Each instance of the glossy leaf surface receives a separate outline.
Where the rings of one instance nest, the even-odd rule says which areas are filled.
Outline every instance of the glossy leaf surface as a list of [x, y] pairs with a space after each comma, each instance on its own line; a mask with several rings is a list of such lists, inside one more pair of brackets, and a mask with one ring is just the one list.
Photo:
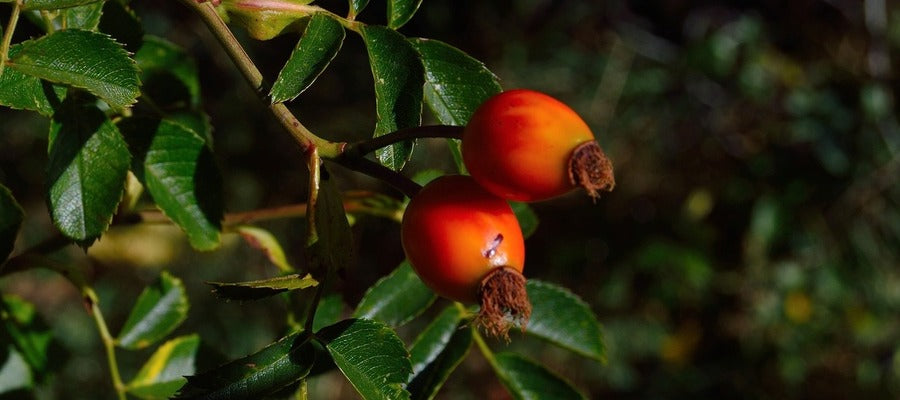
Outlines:
[[420, 279], [413, 270], [408, 260], [404, 260], [395, 270], [374, 284], [364, 295], [353, 315], [358, 318], [364, 318], [380, 321], [391, 326], [398, 326], [403, 325], [422, 313], [434, 302], [437, 297]]
[[131, 349], [140, 349], [158, 341], [171, 332], [185, 319], [188, 311], [189, 305], [185, 289], [181, 280], [164, 271], [156, 282], [146, 288], [139, 297], [116, 340], [117, 344], [121, 347]]

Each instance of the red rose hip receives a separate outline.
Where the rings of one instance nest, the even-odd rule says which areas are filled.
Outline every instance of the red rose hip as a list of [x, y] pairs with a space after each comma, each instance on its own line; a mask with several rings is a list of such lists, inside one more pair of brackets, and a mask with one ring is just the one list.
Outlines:
[[464, 130], [462, 142], [462, 155], [469, 173], [486, 189], [503, 198], [518, 201], [539, 201], [562, 195], [580, 186], [585, 188], [591, 197], [599, 198], [599, 192], [612, 190], [615, 185], [611, 163], [595, 140], [590, 128], [573, 110], [563, 103], [547, 95], [531, 90], [520, 89], [503, 92], [490, 98], [475, 111]]
[[525, 292], [525, 279], [521, 274], [524, 263], [524, 240], [517, 219], [507, 202], [487, 191], [469, 176], [451, 175], [438, 178], [427, 185], [411, 200], [404, 214], [401, 229], [402, 244], [406, 255], [413, 267], [424, 283], [438, 294], [449, 299], [467, 303], [479, 303], [482, 307], [477, 321], [491, 334], [505, 337], [511, 322], [526, 323], [532, 308]]

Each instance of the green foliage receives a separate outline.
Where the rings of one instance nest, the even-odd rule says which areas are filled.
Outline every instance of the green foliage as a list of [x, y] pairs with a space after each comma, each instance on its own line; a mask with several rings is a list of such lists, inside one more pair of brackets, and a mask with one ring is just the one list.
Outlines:
[[194, 365], [196, 353], [200, 343], [200, 338], [196, 335], [188, 335], [169, 340], [158, 348], [141, 368], [136, 375], [127, 385], [126, 389], [129, 394], [145, 399], [167, 399], [173, 396], [186, 382], [185, 376], [193, 375], [195, 371]]
[[[64, 86], [52, 84], [37, 77], [28, 75], [11, 68], [5, 68], [0, 80], [0, 105], [16, 109], [36, 111], [46, 116], [52, 115], [55, 108], [59, 106], [66, 94], [66, 90]], [[15, 45], [10, 48], [9, 55], [12, 58], [22, 50], [23, 45]]]
[[272, 87], [270, 95], [273, 103], [293, 100], [309, 87], [335, 57], [340, 49], [345, 36], [344, 30], [339, 22], [325, 14], [318, 13], [312, 16], [301, 37]]
[[39, 317], [33, 305], [17, 297], [4, 295], [0, 300], [0, 318], [3, 328], [0, 332], [0, 337], [3, 348], [0, 348], [0, 355], [6, 354], [5, 362], [0, 367], [0, 393], [23, 387], [31, 387], [43, 379], [52, 367], [50, 363], [50, 347], [53, 340], [53, 332]]
[[318, 286], [319, 283], [308, 274], [304, 276], [297, 274], [289, 275], [267, 279], [246, 282], [234, 283], [206, 282], [211, 285], [215, 294], [223, 299], [243, 301], [256, 300], [276, 295], [284, 292]]
[[455, 368], [461, 363], [468, 353], [473, 341], [473, 333], [464, 317], [463, 311], [456, 307], [448, 307], [419, 335], [410, 347], [410, 361], [412, 365], [412, 374], [407, 385], [407, 389], [411, 394], [411, 399], [432, 399]]
[[118, 124], [127, 140], [133, 156], [132, 170], [147, 189], [160, 209], [185, 231], [192, 246], [199, 250], [212, 250], [220, 244], [221, 221], [223, 217], [221, 178], [209, 147], [203, 137], [179, 124], [170, 121], [141, 118], [128, 118]]
[[[415, 51], [403, 35], [385, 27], [366, 25], [361, 28], [361, 33], [367, 49], [375, 85], [377, 118], [374, 137], [380, 136], [399, 129], [419, 126], [421, 119], [424, 77], [422, 71], [422, 64], [419, 60]], [[376, 154], [381, 163], [396, 171], [400, 171], [412, 155], [413, 142], [402, 142], [377, 150]]]
[[187, 377], [187, 382], [174, 399], [257, 399], [276, 392], [304, 378], [309, 372], [315, 360], [315, 345], [307, 334], [295, 333], [283, 338], [255, 353], [193, 376]]
[[[424, 100], [439, 121], [446, 125], [464, 126], [479, 105], [492, 95], [499, 93], [502, 89], [496, 76], [481, 62], [471, 57], [460, 50], [440, 41], [429, 39], [417, 38], [409, 40], [420, 56], [425, 72]], [[449, 139], [449, 145], [460, 171], [465, 171], [461, 156], [459, 140]]]
[[376, 320], [391, 326], [400, 326], [408, 322], [423, 312], [434, 302], [437, 297], [419, 278], [413, 270], [408, 260], [404, 260], [395, 270], [374, 284], [365, 294], [354, 312], [353, 317]]
[[540, 365], [519, 355], [510, 353], [495, 354], [496, 366], [503, 382], [515, 399], [519, 400], [562, 399], [587, 399], [584, 395], [580, 393], [564, 380]]
[[535, 280], [530, 280], [526, 285], [529, 298], [533, 305], [532, 316], [526, 328], [528, 333], [575, 352], [581, 355], [600, 361], [605, 360], [605, 352], [600, 325], [590, 308], [585, 302], [564, 288], [548, 283]]
[[181, 280], [165, 272], [164, 271], [157, 281], [142, 292], [129, 315], [116, 340], [117, 345], [127, 349], [138, 349], [146, 347], [156, 342], [166, 336], [181, 324], [187, 316], [189, 305], [184, 286]]
[[384, 399], [409, 399], [409, 393], [402, 387], [411, 371], [409, 356], [402, 342], [392, 329], [378, 322], [362, 319], [351, 319], [326, 327], [316, 334], [324, 343], [335, 363], [362, 397], [367, 400]]
[[139, 94], [138, 70], [133, 59], [131, 59], [121, 45], [106, 35], [94, 32], [72, 29], [55, 32], [41, 38], [24, 42], [20, 50], [8, 60], [7, 66], [28, 75], [34, 76], [51, 82], [64, 84], [85, 89], [96, 95], [114, 108], [122, 108], [134, 103]]
[[387, 9], [388, 27], [392, 29], [398, 29], [407, 23], [415, 14], [422, 2], [422, 0], [387, 0]]
[[45, 10], [62, 9], [99, 2], [102, 0], [22, 0], [22, 8], [26, 10]]
[[96, 105], [94, 99], [88, 96], [69, 95], [54, 113], [50, 124], [48, 174], [48, 201], [53, 222], [64, 235], [85, 245], [89, 244], [107, 229], [123, 193], [125, 179], [131, 159], [127, 146], [118, 129]]
[[270, 261], [284, 273], [289, 273], [295, 269], [289, 262], [281, 245], [276, 237], [270, 232], [262, 228], [245, 225], [236, 227], [232, 229], [240, 235], [244, 240], [253, 247], [262, 251]]

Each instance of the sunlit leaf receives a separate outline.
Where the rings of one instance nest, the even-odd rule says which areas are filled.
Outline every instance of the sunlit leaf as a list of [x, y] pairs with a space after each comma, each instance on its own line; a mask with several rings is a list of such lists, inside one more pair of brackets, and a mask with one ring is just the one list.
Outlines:
[[224, 212], [222, 202], [222, 180], [211, 152], [204, 139], [194, 132], [177, 123], [171, 121], [142, 118], [130, 118], [118, 123], [134, 156], [132, 169], [162, 211], [183, 229], [193, 247], [199, 250], [211, 250], [219, 245], [221, 224]]
[[105, 34], [75, 29], [67, 29], [54, 32], [41, 38], [24, 42], [20, 51], [8, 61], [7, 66], [27, 74], [53, 82], [66, 84], [85, 89], [98, 96], [114, 108], [122, 108], [133, 103], [139, 94], [138, 67], [121, 45]]
[[199, 400], [203, 399], [256, 400], [276, 392], [298, 381], [307, 375], [315, 361], [315, 345], [306, 334], [295, 333], [271, 344], [258, 352], [236, 360], [197, 375], [187, 377], [187, 384], [183, 386], [175, 399], [186, 399]]
[[472, 328], [465, 326], [468, 322], [463, 319], [463, 312], [454, 306], [445, 309], [419, 336], [410, 348], [410, 357], [413, 375], [407, 385], [407, 389], [411, 394], [411, 399], [432, 399], [452, 372], [462, 361], [468, 353], [473, 341]]
[[233, 228], [249, 245], [262, 251], [271, 262], [283, 272], [290, 272], [295, 269], [288, 261], [282, 247], [275, 236], [267, 230], [258, 227], [245, 225]]
[[[49, 83], [34, 76], [28, 75], [11, 68], [5, 68], [0, 78], [0, 105], [16, 109], [21, 109], [35, 111], [46, 116], [51, 116], [55, 108], [59, 106], [66, 94], [66, 87], [61, 85]], [[15, 45], [10, 48], [9, 55], [11, 59], [22, 49], [22, 45]]]
[[195, 374], [195, 356], [200, 343], [199, 335], [190, 335], [176, 338], [168, 341], [159, 347], [138, 372], [136, 376], [127, 384], [126, 389], [129, 394], [146, 399], [167, 399], [176, 393], [186, 382], [185, 376]]
[[579, 399], [587, 398], [564, 380], [540, 365], [519, 355], [511, 353], [500, 353], [494, 355], [501, 381], [516, 400], [535, 400], [552, 399], [556, 400]]
[[20, 229], [24, 213], [23, 209], [16, 201], [9, 189], [0, 184], [0, 264], [1, 266], [13, 249], [16, 238]]
[[48, 176], [48, 200], [53, 221], [63, 234], [83, 244], [89, 244], [106, 230], [121, 198], [130, 161], [130, 155], [125, 142], [116, 127], [90, 99], [77, 99], [70, 95], [53, 116], [50, 126], [50, 134]]
[[121, 347], [131, 349], [138, 349], [146, 347], [164, 337], [177, 327], [186, 317], [189, 305], [185, 289], [181, 280], [164, 271], [156, 282], [146, 288], [139, 297], [116, 340], [117, 344]]
[[[368, 53], [375, 84], [377, 121], [374, 136], [380, 136], [404, 128], [414, 127], [420, 125], [424, 79], [422, 65], [417, 54], [405, 37], [393, 30], [382, 26], [363, 25], [361, 31]], [[398, 172], [412, 155], [413, 143], [408, 141], [389, 146], [376, 151], [376, 155], [381, 163]]]
[[418, 9], [422, 2], [422, 0], [387, 0], [387, 8], [388, 26], [392, 29], [398, 29], [407, 23], [411, 19]]
[[268, 297], [291, 290], [297, 290], [317, 286], [318, 282], [308, 274], [304, 276], [297, 274], [293, 274], [284, 276], [262, 280], [234, 283], [206, 282], [213, 287], [213, 292], [219, 297], [231, 300], [245, 301], [262, 299]]
[[605, 351], [600, 324], [588, 305], [582, 300], [564, 288], [548, 283], [535, 280], [529, 280], [526, 285], [528, 296], [533, 307], [531, 317], [526, 327], [527, 333], [541, 338], [586, 357], [601, 361], [605, 361]]
[[298, 42], [290, 57], [281, 71], [271, 89], [271, 101], [274, 103], [292, 100], [306, 90], [325, 69], [334, 58], [340, 49], [345, 36], [344, 28], [338, 21], [324, 13], [317, 13], [312, 16], [301, 38]]
[[323, 329], [315, 335], [324, 342], [335, 363], [362, 397], [367, 400], [396, 400], [409, 399], [409, 394], [403, 387], [411, 371], [409, 356], [403, 343], [392, 329], [381, 323], [368, 320], [352, 319], [343, 321]]
[[370, 319], [380, 321], [392, 326], [399, 326], [408, 322], [426, 310], [435, 301], [436, 296], [420, 279], [413, 270], [409, 262], [405, 260], [392, 272], [377, 282], [366, 292], [353, 315], [354, 317]]
[[[462, 51], [446, 43], [437, 40], [416, 38], [409, 40], [421, 59], [425, 73], [424, 100], [441, 124], [460, 126], [465, 126], [473, 113], [485, 100], [502, 90], [497, 77], [481, 62], [471, 57]], [[460, 171], [464, 171], [458, 140], [450, 138], [449, 144]]]

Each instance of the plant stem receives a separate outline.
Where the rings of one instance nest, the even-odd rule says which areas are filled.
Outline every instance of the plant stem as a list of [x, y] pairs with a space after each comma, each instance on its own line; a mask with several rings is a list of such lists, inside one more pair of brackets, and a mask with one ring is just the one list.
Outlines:
[[111, 378], [119, 400], [126, 400], [125, 387], [121, 379], [115, 352], [115, 340], [110, 334], [98, 304], [99, 302], [97, 295], [91, 287], [85, 286], [82, 290], [85, 299], [90, 302], [90, 311], [93, 317], [104, 346], [110, 371]]
[[347, 145], [344, 150], [341, 157], [361, 157], [376, 150], [399, 142], [422, 138], [440, 138], [461, 139], [464, 127], [445, 125], [433, 125], [429, 126], [422, 126], [403, 129], [383, 135], [359, 142]]
[[308, 203], [306, 218], [307, 216], [307, 248], [318, 241], [318, 231], [316, 221], [316, 209], [319, 196], [321, 161], [315, 148], [308, 155], [307, 164], [309, 175]]
[[5, 31], [3, 33], [2, 42], [0, 42], [0, 76], [2, 76], [8, 56], [13, 33], [15, 31], [21, 8], [20, 2], [18, 0], [13, 3], [13, 7], [8, 24]]
[[409, 198], [414, 197], [422, 187], [418, 184], [405, 176], [382, 165], [366, 158], [360, 157], [351, 157], [343, 158], [336, 160], [339, 164], [351, 169], [381, 180], [389, 184]]
[[[236, 66], [250, 85], [263, 101], [269, 103], [266, 92], [269, 88], [262, 74], [250, 58], [239, 42], [217, 12], [214, 5], [210, 3], [197, 4], [195, 0], [179, 0], [184, 4], [196, 11], [223, 47]], [[308, 152], [315, 148], [325, 157], [336, 157], [343, 151], [344, 143], [328, 141], [315, 135], [304, 126], [297, 119], [283, 103], [268, 104], [271, 111], [300, 145], [304, 152]]]

